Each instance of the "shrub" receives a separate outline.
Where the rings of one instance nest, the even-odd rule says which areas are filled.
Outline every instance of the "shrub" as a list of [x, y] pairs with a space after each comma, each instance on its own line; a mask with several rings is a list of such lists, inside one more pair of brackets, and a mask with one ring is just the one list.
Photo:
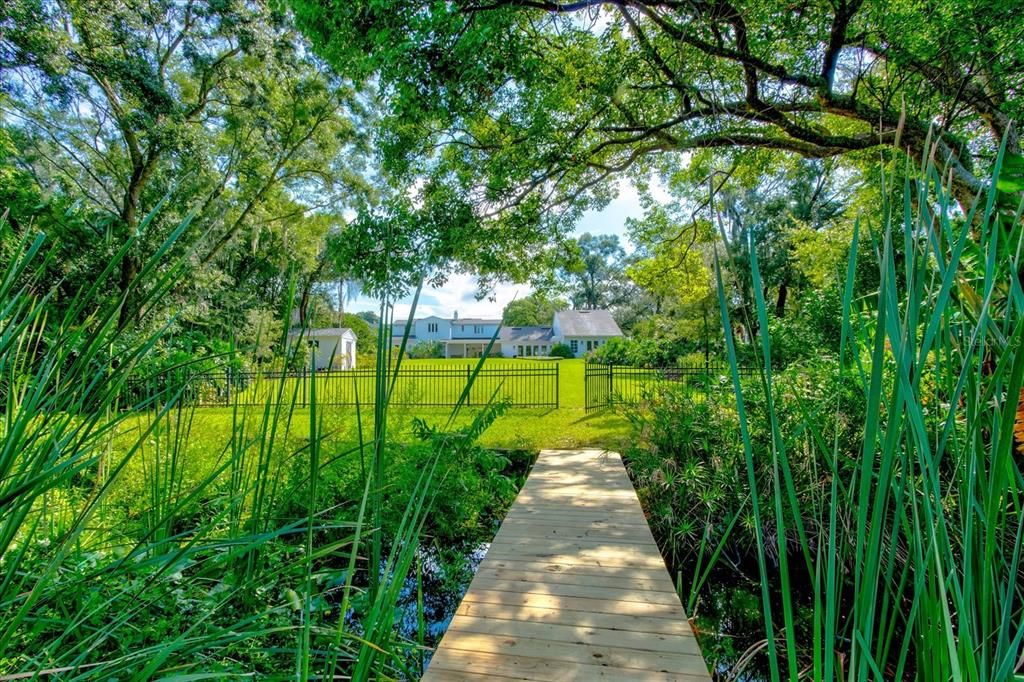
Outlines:
[[570, 346], [564, 343], [557, 343], [550, 349], [549, 356], [570, 359], [575, 357]]
[[592, 362], [604, 364], [626, 365], [638, 367], [661, 367], [677, 365], [680, 358], [692, 349], [692, 345], [680, 339], [654, 338], [634, 339], [612, 338], [592, 352], [590, 356]]
[[438, 341], [420, 341], [407, 348], [409, 357], [415, 359], [423, 359], [440, 358], [444, 357], [444, 345]]

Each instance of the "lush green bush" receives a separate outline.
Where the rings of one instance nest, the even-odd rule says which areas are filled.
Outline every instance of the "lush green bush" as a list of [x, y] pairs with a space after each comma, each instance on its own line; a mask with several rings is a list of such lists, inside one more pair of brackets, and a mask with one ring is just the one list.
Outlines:
[[349, 313], [344, 313], [341, 326], [350, 328], [356, 336], [357, 340], [357, 349], [359, 353], [373, 356], [376, 352], [377, 332], [376, 327], [370, 325], [367, 321], [355, 314]]
[[[634, 444], [626, 456], [651, 522], [671, 559], [682, 564], [693, 560], [703, 540], [713, 544], [728, 538], [734, 554], [752, 558], [756, 545], [750, 524], [729, 528], [735, 514], [749, 504], [749, 487], [746, 478], [737, 475], [745, 461], [742, 444], [737, 438], [739, 424], [731, 383], [709, 385], [668, 383], [650, 386], [640, 405], [627, 411], [634, 431]], [[854, 376], [845, 372], [841, 377], [837, 361], [825, 358], [793, 365], [775, 374], [774, 415], [787, 435], [786, 448], [793, 454], [791, 467], [802, 502], [810, 506], [821, 494], [822, 482], [807, 431], [800, 426], [811, 406], [829, 403], [833, 408], [818, 415], [818, 425], [834, 435], [847, 451], [854, 451], [862, 435], [864, 404]], [[766, 482], [772, 477], [771, 435], [760, 377], [749, 377], [743, 383], [750, 416], [748, 426], [758, 454], [757, 469]], [[770, 488], [762, 489], [763, 504], [770, 503]]]
[[575, 357], [570, 346], [564, 343], [557, 343], [552, 346], [549, 352], [550, 357], [558, 357], [567, 359], [571, 359]]
[[444, 344], [438, 341], [418, 341], [406, 349], [409, 357], [415, 359], [430, 359], [443, 358], [445, 353]]
[[603, 364], [625, 365], [639, 367], [665, 367], [678, 365], [682, 358], [693, 351], [693, 343], [679, 339], [657, 338], [628, 338], [618, 337], [610, 339], [593, 351], [590, 355], [590, 361]]

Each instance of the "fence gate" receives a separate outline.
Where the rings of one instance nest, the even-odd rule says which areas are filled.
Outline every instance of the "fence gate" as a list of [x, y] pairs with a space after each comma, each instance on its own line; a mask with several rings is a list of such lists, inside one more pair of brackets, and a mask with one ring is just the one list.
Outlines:
[[585, 408], [587, 412], [607, 407], [611, 404], [613, 384], [613, 365], [586, 363], [584, 377], [585, 387]]

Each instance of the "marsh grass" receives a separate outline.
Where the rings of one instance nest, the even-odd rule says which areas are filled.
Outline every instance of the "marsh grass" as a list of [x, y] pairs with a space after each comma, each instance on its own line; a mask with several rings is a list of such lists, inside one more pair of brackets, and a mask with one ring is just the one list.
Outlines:
[[[460, 453], [473, 458], [475, 439], [503, 408], [494, 396], [467, 418], [461, 401], [419, 447], [415, 483], [399, 497], [392, 488], [389, 405], [400, 360], [384, 342], [378, 348], [377, 387], [369, 403], [356, 405], [357, 439], [337, 448], [311, 381], [306, 409], [296, 409], [296, 383], [280, 381], [261, 406], [231, 409], [227, 437], [208, 445], [200, 460], [194, 446], [202, 417], [182, 400], [188, 382], [144, 395], [125, 390], [127, 378], [159, 341], [163, 330], [141, 338], [118, 325], [120, 320], [145, 320], [150, 302], [170, 291], [184, 264], [164, 262], [183, 225], [145, 265], [129, 297], [109, 298], [97, 284], [62, 307], [61, 320], [53, 319], [53, 295], [37, 277], [50, 254], [42, 237], [15, 235], [0, 221], [9, 249], [0, 282], [0, 389], [3, 398], [0, 455], [0, 679], [35, 679], [59, 674], [61, 679], [217, 679], [254, 673], [277, 679], [416, 677], [423, 659], [421, 638], [405, 639], [395, 631], [396, 603], [415, 564], [436, 491]], [[325, 487], [326, 474], [340, 468], [358, 481], [361, 494], [340, 503]], [[292, 345], [298, 363], [305, 362], [305, 344]], [[107, 268], [112, 272], [132, 244], [127, 244]], [[382, 319], [389, 324], [389, 305], [383, 302]]]
[[[825, 416], [840, 409], [838, 396], [825, 404], [802, 404], [796, 432], [789, 431], [778, 408], [779, 386], [772, 372], [772, 344], [766, 333], [760, 339], [760, 382], [741, 382], [734, 339], [725, 335], [750, 498], [747, 512], [753, 523], [765, 638], [743, 656], [729, 676], [737, 679], [755, 659], [764, 660], [771, 679], [858, 680], [920, 679], [983, 682], [1008, 680], [1020, 672], [1024, 629], [1024, 566], [1021, 555], [1024, 526], [1021, 461], [1014, 458], [1013, 427], [1024, 375], [1024, 295], [1020, 283], [1022, 240], [1020, 195], [1000, 192], [995, 179], [963, 216], [953, 209], [945, 170], [930, 162], [908, 174], [898, 200], [882, 205], [881, 216], [859, 222], [854, 232], [844, 287], [838, 380], [854, 381], [865, 406], [860, 451], [844, 450]], [[853, 296], [860, 240], [868, 241], [879, 267], [880, 283], [874, 299], [862, 306]], [[754, 244], [748, 243], [760, 329], [768, 329], [767, 312]], [[721, 270], [718, 266], [718, 297], [725, 330], [731, 330], [729, 304]], [[769, 433], [765, 443], [751, 436], [751, 419], [757, 419]], [[812, 483], [794, 471], [811, 452]], [[701, 555], [714, 557], [721, 545], [706, 541]], [[1002, 149], [994, 167], [996, 179], [1005, 158]], [[706, 573], [692, 583], [700, 589]]]

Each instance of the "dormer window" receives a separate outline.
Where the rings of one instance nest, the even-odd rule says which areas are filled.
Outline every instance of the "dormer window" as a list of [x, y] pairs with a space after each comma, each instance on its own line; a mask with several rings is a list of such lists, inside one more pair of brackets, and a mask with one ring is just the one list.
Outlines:
[[479, 334], [483, 333], [483, 326], [481, 325], [474, 325], [474, 329], [473, 330], [475, 334]]
[[437, 333], [438, 331], [438, 323], [428, 323], [427, 328], [428, 333]]

